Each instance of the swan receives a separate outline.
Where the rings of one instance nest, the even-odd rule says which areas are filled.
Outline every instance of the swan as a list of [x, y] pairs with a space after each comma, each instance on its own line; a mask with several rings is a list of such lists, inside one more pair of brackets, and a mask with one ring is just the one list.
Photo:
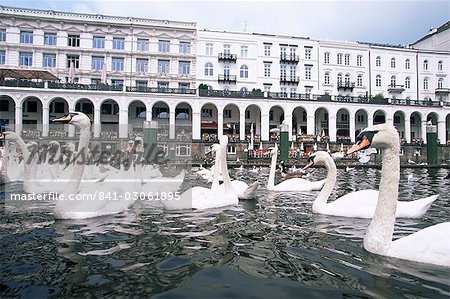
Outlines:
[[[58, 119], [54, 119], [53, 122], [65, 123], [74, 125], [80, 128], [80, 137], [78, 145], [78, 157], [82, 159], [75, 162], [71, 170], [71, 175], [60, 198], [56, 203], [54, 213], [55, 217], [61, 219], [82, 219], [118, 213], [128, 208], [135, 201], [131, 200], [125, 200], [123, 188], [118, 184], [103, 184], [95, 183], [79, 188], [85, 167], [86, 161], [87, 150], [90, 140], [90, 129], [91, 123], [89, 117], [81, 112], [71, 112]], [[70, 197], [83, 198], [83, 200], [71, 200]], [[85, 200], [86, 198], [91, 200]]]
[[211, 151], [216, 151], [215, 164], [221, 166], [224, 179], [223, 187], [219, 187], [219, 182], [218, 178], [219, 174], [219, 167], [216, 167], [214, 173], [214, 179], [211, 188], [206, 188], [198, 186], [192, 188], [182, 193], [178, 199], [161, 201], [165, 209], [170, 210], [195, 209], [202, 210], [212, 208], [218, 208], [231, 205], [237, 205], [239, 201], [232, 188], [228, 172], [226, 169], [226, 163], [220, 163], [221, 159], [226, 160], [226, 150], [228, 143], [228, 136], [222, 136], [219, 138], [220, 142], [220, 147], [218, 146], [213, 147]]
[[364, 249], [375, 254], [422, 263], [432, 264], [450, 267], [450, 222], [446, 222], [427, 227], [408, 236], [392, 241], [393, 236], [398, 194], [400, 175], [400, 142], [398, 133], [394, 126], [387, 124], [379, 124], [364, 129], [357, 137], [357, 143], [348, 151], [351, 153], [370, 147], [376, 148], [382, 150], [382, 165], [380, 187], [380, 191], [378, 197], [378, 201], [373, 218], [366, 232], [363, 243]]
[[[378, 199], [379, 191], [375, 190], [361, 190], [349, 193], [331, 202], [326, 203], [335, 185], [337, 172], [335, 163], [332, 157], [327, 152], [319, 151], [310, 156], [304, 169], [310, 168], [314, 165], [323, 165], [327, 170], [327, 174], [326, 183], [312, 205], [314, 213], [345, 217], [368, 218], [372, 218], [374, 214]], [[424, 215], [431, 205], [438, 197], [438, 194], [429, 197], [412, 201], [399, 201], [397, 204], [396, 217], [403, 218], [419, 218]]]
[[269, 176], [267, 187], [268, 190], [277, 191], [307, 191], [320, 190], [323, 186], [326, 180], [315, 181], [313, 182], [300, 178], [296, 178], [288, 179], [276, 185], [274, 184], [275, 176], [275, 172], [278, 148], [276, 144], [275, 147], [271, 150], [271, 154], [272, 158]]

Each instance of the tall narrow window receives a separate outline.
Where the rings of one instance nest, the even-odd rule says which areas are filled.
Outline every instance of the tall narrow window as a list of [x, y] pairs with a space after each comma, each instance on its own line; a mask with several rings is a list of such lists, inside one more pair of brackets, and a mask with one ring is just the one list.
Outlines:
[[4, 50], [0, 50], [0, 65], [5, 65], [6, 63], [6, 51]]
[[410, 89], [411, 87], [411, 81], [410, 77], [406, 77], [405, 80], [405, 89]]
[[226, 43], [223, 47], [223, 50], [224, 54], [231, 54], [231, 46], [227, 44]]
[[337, 82], [338, 86], [341, 85], [342, 85], [342, 75], [340, 72], [337, 76]]
[[6, 29], [0, 29], [0, 42], [2, 42], [6, 41]]
[[241, 46], [241, 57], [244, 58], [248, 57], [248, 46]]
[[305, 47], [305, 59], [310, 60], [311, 58], [311, 56], [312, 48], [309, 47]]
[[329, 85], [330, 83], [330, 75], [327, 71], [324, 75], [324, 84]]
[[324, 55], [324, 62], [325, 64], [329, 64], [330, 62], [330, 54], [329, 52], [325, 52]]
[[443, 78], [439, 78], [438, 81], [438, 87], [436, 88], [440, 89], [444, 89], [443, 88], [444, 79]]
[[346, 65], [350, 65], [350, 54], [345, 54], [344, 59], [344, 64]]
[[381, 67], [381, 58], [382, 57], [378, 56], [376, 58], [376, 65], [377, 67]]
[[410, 69], [410, 59], [406, 59], [405, 62], [405, 69]]
[[423, 70], [426, 71], [428, 70], [428, 60], [424, 60], [423, 65]]
[[243, 78], [248, 78], [248, 67], [246, 65], [242, 65], [240, 69], [240, 77]]
[[391, 77], [391, 82], [390, 86], [393, 87], [397, 86], [396, 85], [396, 77], [394, 76]]
[[264, 47], [264, 56], [271, 56], [271, 45], [265, 44]]
[[360, 73], [357, 77], [357, 85], [358, 87], [362, 87], [363, 83], [363, 77]]
[[312, 67], [313, 66], [305, 66], [305, 78], [306, 80], [310, 80], [311, 79]]
[[269, 63], [264, 63], [264, 77], [270, 77], [271, 75], [271, 64]]
[[429, 88], [428, 84], [429, 82], [428, 78], [424, 78], [423, 83], [423, 88], [424, 90], [428, 90], [428, 86]]
[[391, 68], [395, 68], [396, 66], [396, 59], [395, 58], [391, 58]]
[[342, 64], [342, 60], [343, 54], [342, 53], [338, 53], [337, 56], [337, 64]]
[[230, 66], [228, 65], [224, 65], [224, 71], [223, 69], [224, 73], [224, 77], [229, 77], [230, 75]]
[[438, 71], [441, 72], [443, 71], [443, 61], [438, 61]]
[[376, 81], [375, 83], [376, 87], [381, 87], [382, 82], [381, 79], [381, 75], [377, 75], [376, 77]]
[[213, 44], [211, 43], [207, 43], [205, 49], [206, 53], [205, 54], [209, 56], [212, 56], [213, 54]]
[[362, 55], [358, 55], [357, 58], [357, 66], [360, 66], [358, 67], [362, 66], [362, 60], [363, 56]]
[[205, 76], [213, 76], [213, 64], [208, 62], [208, 63], [205, 64]]

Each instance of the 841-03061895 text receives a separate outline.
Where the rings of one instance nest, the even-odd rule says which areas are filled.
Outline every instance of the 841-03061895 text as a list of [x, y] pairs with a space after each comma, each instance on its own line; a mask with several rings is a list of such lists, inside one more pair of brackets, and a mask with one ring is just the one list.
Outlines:
[[14, 201], [44, 201], [51, 200], [49, 201], [57, 200], [82, 201], [97, 200], [104, 201], [111, 200], [109, 201], [126, 200], [151, 200], [155, 201], [172, 200], [180, 200], [180, 192], [131, 192], [120, 192], [94, 191], [96, 192], [87, 193], [67, 194], [52, 192], [48, 194], [30, 193], [26, 194], [12, 193], [8, 196], [9, 200]]

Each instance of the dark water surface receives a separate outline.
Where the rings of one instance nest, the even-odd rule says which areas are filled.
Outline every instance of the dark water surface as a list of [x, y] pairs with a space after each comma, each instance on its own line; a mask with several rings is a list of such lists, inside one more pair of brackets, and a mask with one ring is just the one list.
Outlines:
[[[241, 201], [239, 206], [199, 212], [165, 212], [157, 202], [136, 203], [131, 210], [118, 215], [82, 220], [54, 220], [52, 203], [23, 203], [18, 207], [0, 203], [1, 298], [17, 297], [28, 298], [61, 297], [81, 298], [92, 297], [219, 298], [450, 298], [450, 269], [378, 256], [367, 252], [362, 247], [362, 240], [370, 219], [355, 219], [311, 214], [312, 203], [318, 193], [270, 192], [263, 187], [258, 192], [257, 200]], [[414, 220], [400, 219], [396, 222], [394, 238], [404, 236], [428, 226], [450, 220], [449, 180], [443, 180], [449, 170], [417, 169], [402, 169], [401, 177], [400, 198], [406, 200], [416, 199], [438, 193], [440, 197], [423, 218]], [[338, 169], [338, 183], [331, 197], [341, 196], [349, 192], [379, 186], [380, 169], [355, 169], [348, 172]], [[233, 177], [252, 182], [258, 178], [264, 185], [268, 177], [268, 168], [258, 173], [231, 171]], [[192, 177], [182, 186], [207, 185]], [[324, 169], [316, 169], [311, 179], [324, 178]], [[11, 190], [21, 190], [21, 184], [6, 186]]]

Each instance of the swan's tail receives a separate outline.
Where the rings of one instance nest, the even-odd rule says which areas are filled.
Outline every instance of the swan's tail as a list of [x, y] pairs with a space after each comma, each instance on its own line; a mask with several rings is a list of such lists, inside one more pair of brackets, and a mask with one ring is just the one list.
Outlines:
[[252, 199], [256, 197], [256, 192], [258, 189], [260, 185], [259, 181], [257, 181], [252, 184], [239, 195], [239, 199]]
[[427, 211], [435, 200], [437, 199], [439, 195], [433, 195], [428, 197], [412, 201], [398, 201], [397, 206], [397, 213], [396, 217], [403, 218], [419, 218], [423, 216]]

